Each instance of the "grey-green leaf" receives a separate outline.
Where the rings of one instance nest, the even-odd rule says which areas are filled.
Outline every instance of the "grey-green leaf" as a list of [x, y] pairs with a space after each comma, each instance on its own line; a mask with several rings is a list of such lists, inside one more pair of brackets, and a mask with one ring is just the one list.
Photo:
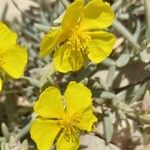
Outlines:
[[116, 65], [119, 67], [123, 67], [128, 64], [128, 63], [130, 59], [130, 54], [128, 53], [124, 53], [121, 55], [120, 56], [116, 62]]
[[140, 53], [140, 57], [141, 61], [144, 61], [142, 62], [146, 63], [150, 62], [150, 54], [145, 50], [144, 50]]
[[104, 133], [106, 140], [107, 144], [108, 143], [111, 141], [113, 133], [113, 129], [112, 122], [110, 115], [104, 117], [104, 123], [103, 121], [104, 127]]
[[10, 137], [10, 133], [8, 129], [8, 128], [5, 123], [2, 123], [1, 125], [1, 129], [4, 137], [7, 139]]

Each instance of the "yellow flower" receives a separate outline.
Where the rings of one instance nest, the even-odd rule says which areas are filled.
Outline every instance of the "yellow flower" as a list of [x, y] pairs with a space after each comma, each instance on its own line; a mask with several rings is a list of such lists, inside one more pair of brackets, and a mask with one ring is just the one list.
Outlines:
[[76, 71], [80, 69], [90, 60], [95, 63], [99, 63], [105, 59], [110, 54], [112, 50], [112, 46], [114, 45], [115, 41], [115, 36], [112, 34], [101, 30], [111, 25], [113, 21], [114, 17], [114, 13], [109, 4], [100, 0], [93, 0], [84, 5], [84, 0], [76, 0], [68, 6], [65, 13], [60, 27], [54, 30], [50, 30], [48, 34], [43, 38], [40, 49], [40, 55], [45, 56], [53, 52], [54, 48], [55, 50], [54, 57], [54, 61], [55, 69], [61, 72]]
[[56, 147], [57, 150], [77, 150], [79, 146], [79, 138], [81, 131], [86, 131], [90, 132], [92, 129], [92, 124], [97, 120], [95, 116], [93, 115], [92, 110], [92, 104], [91, 93], [89, 89], [83, 85], [84, 84], [74, 82], [70, 82], [63, 96], [61, 95], [59, 90], [55, 87], [52, 87], [54, 86], [48, 88], [42, 93], [34, 107], [34, 109], [37, 114], [37, 118], [33, 123], [30, 131], [32, 139], [35, 141], [39, 150], [47, 150], [51, 147], [54, 142], [54, 140], [57, 140]]
[[[23, 74], [25, 66], [27, 62], [27, 52], [25, 48], [23, 48], [16, 44], [17, 38], [17, 34], [8, 29], [8, 27], [1, 22], [0, 23], [0, 70], [5, 72], [10, 76], [17, 79], [18, 78]], [[0, 78], [0, 91], [2, 87], [2, 81]]]

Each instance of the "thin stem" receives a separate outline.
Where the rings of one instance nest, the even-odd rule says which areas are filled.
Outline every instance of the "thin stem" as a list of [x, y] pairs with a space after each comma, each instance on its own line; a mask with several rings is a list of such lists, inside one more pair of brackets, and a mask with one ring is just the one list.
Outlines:
[[130, 43], [138, 49], [139, 48], [139, 44], [137, 42], [134, 37], [127, 28], [125, 28], [116, 18], [113, 24], [114, 29], [121, 33]]
[[22, 129], [21, 130], [17, 135], [17, 138], [20, 139], [26, 135], [29, 131], [31, 127], [33, 121], [32, 120]]

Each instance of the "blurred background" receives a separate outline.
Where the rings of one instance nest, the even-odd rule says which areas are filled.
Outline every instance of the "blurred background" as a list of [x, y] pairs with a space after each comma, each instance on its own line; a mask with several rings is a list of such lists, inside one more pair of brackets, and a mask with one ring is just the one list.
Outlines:
[[[150, 0], [107, 0], [115, 11], [116, 17], [113, 24], [108, 30], [116, 35], [117, 41], [114, 46], [112, 54], [102, 63], [97, 65], [93, 64], [90, 64], [83, 69], [75, 73], [63, 74], [56, 72], [53, 67], [51, 55], [45, 58], [39, 58], [38, 53], [41, 40], [43, 36], [51, 27], [59, 25], [63, 13], [65, 9], [66, 4], [59, 0], [0, 0], [0, 20], [6, 24], [14, 31], [18, 34], [18, 43], [27, 48], [29, 57], [24, 76], [20, 79], [15, 81], [8, 77], [8, 81], [4, 81], [3, 89], [0, 96], [0, 122], [1, 126], [0, 131], [0, 140], [1, 150], [37, 150], [36, 146], [30, 137], [29, 131], [32, 119], [36, 116], [33, 113], [33, 105], [42, 91], [47, 87], [51, 85], [57, 85], [63, 92], [69, 81], [74, 80], [86, 84], [91, 90], [93, 94], [94, 104], [94, 112], [99, 120], [96, 125], [96, 130], [94, 133], [83, 135], [81, 138], [80, 150], [150, 150], [150, 76], [150, 4]], [[68, 0], [68, 4], [73, 1]]]

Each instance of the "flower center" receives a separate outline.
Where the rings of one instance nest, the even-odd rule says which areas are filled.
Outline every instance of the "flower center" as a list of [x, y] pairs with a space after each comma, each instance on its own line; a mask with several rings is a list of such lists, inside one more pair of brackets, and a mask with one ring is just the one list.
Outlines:
[[71, 115], [67, 114], [66, 114], [66, 115], [62, 117], [57, 120], [57, 124], [60, 128], [64, 130], [66, 138], [69, 140], [73, 138], [71, 137], [77, 137], [79, 133], [79, 132], [76, 126], [76, 123], [80, 121], [76, 118], [80, 118], [76, 115], [69, 116]]
[[77, 117], [75, 116], [71, 116], [67, 114], [66, 115], [62, 117], [57, 120], [58, 121], [57, 124], [59, 127], [65, 129], [69, 131], [69, 132], [73, 130], [74, 127], [76, 122], [78, 122]]
[[87, 32], [79, 31], [77, 26], [76, 28], [72, 30], [71, 36], [69, 38], [68, 44], [71, 46], [73, 51], [77, 51], [86, 52], [86, 50], [88, 47], [89, 43], [91, 39], [91, 38]]

